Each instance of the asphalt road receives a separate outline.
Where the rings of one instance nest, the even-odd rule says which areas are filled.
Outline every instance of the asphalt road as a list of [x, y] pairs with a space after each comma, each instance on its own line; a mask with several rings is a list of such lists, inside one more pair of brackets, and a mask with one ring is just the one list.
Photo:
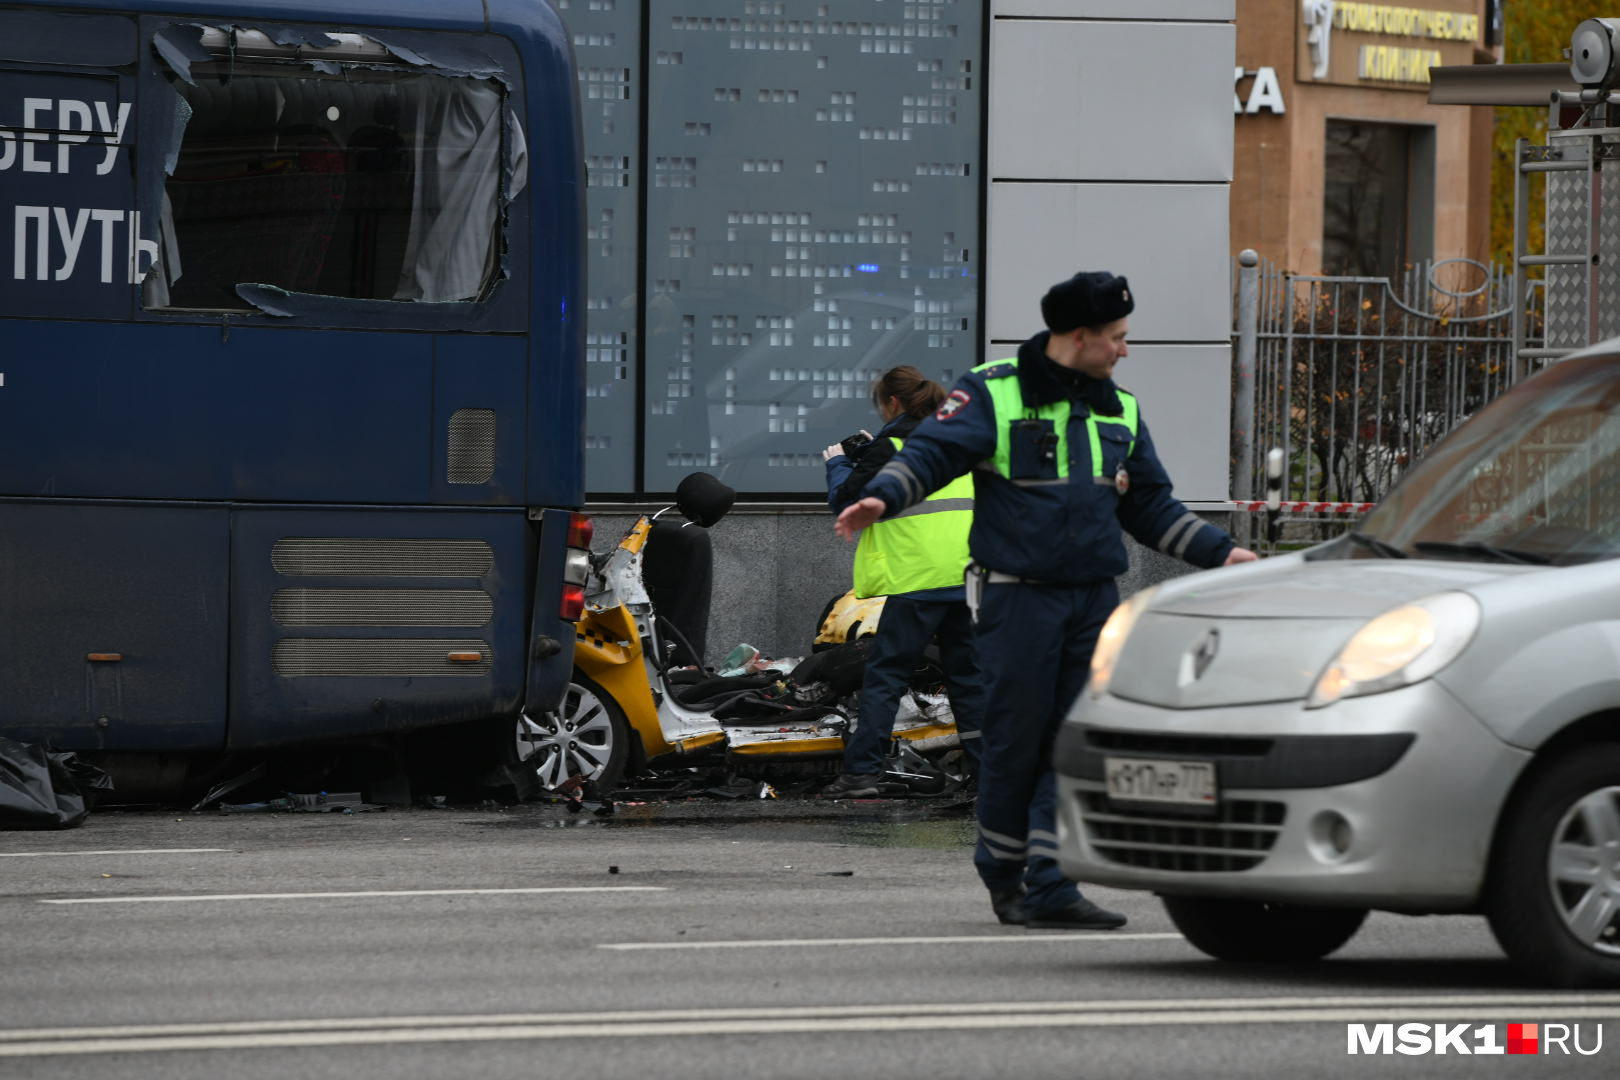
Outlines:
[[[331, 815], [101, 811], [69, 833], [0, 832], [0, 1077], [201, 1080], [517, 1077], [776, 1078], [1615, 1076], [1620, 1053], [1620, 992], [1572, 997], [1531, 988], [1516, 978], [1479, 919], [1376, 916], [1336, 958], [1303, 968], [1243, 967], [1209, 962], [1176, 935], [1152, 897], [1097, 889], [1092, 896], [1131, 915], [1124, 931], [1079, 934], [1030, 931], [996, 925], [967, 859], [972, 823], [931, 801], [698, 801], [626, 807], [607, 820], [549, 805]], [[1575, 1023], [1587, 1056], [1545, 1047], [1539, 1056], [1348, 1055], [1348, 1023]]]

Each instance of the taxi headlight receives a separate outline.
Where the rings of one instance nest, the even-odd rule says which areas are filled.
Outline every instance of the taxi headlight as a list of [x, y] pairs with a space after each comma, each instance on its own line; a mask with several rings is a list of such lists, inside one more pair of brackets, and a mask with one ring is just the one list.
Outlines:
[[1410, 685], [1434, 675], [1457, 657], [1470, 642], [1480, 622], [1480, 608], [1476, 599], [1460, 591], [1436, 594], [1381, 614], [1360, 628], [1321, 672], [1306, 702], [1306, 708], [1321, 708], [1344, 698], [1376, 693]]
[[1106, 695], [1119, 656], [1124, 644], [1140, 615], [1150, 604], [1159, 587], [1153, 586], [1136, 593], [1114, 610], [1101, 631], [1092, 658], [1088, 690], [1093, 700]]

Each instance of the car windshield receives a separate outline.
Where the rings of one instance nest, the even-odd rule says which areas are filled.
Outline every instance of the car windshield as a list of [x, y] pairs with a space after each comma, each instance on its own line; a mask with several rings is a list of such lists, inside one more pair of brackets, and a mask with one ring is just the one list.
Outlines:
[[1351, 558], [1386, 558], [1392, 555], [1565, 565], [1610, 558], [1620, 550], [1620, 357], [1606, 356], [1566, 361], [1502, 396], [1434, 447], [1361, 524], [1342, 554]]

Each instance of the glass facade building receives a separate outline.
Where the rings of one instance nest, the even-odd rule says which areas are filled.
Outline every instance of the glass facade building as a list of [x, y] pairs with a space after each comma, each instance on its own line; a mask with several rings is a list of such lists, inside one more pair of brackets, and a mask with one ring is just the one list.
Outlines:
[[892, 366], [909, 363], [947, 384], [978, 361], [980, 349], [984, 26], [984, 0], [680, 0], [556, 0], [575, 42], [588, 169], [587, 490], [594, 499], [666, 493], [693, 470], [712, 471], [748, 498], [823, 494], [822, 447], [875, 421], [868, 391], [874, 378]]

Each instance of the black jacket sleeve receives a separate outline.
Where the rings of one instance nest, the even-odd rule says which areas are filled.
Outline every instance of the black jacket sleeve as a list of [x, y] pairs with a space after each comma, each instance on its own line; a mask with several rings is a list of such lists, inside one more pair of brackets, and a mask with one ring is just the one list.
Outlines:
[[837, 513], [859, 499], [866, 485], [897, 452], [892, 442], [887, 438], [876, 439], [861, 450], [849, 474], [832, 495], [833, 511]]

